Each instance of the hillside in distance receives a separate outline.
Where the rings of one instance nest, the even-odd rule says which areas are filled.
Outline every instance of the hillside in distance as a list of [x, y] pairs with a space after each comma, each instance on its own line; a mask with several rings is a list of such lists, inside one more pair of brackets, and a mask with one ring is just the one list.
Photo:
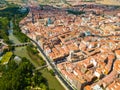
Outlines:
[[30, 1], [37, 1], [38, 4], [42, 4], [47, 5], [45, 4], [49, 5], [53, 5], [54, 7], [54, 5], [58, 6], [62, 6], [66, 5], [64, 6], [74, 5], [78, 5], [84, 3], [94, 3], [106, 5], [116, 5], [120, 6], [120, 0], [0, 0], [1, 1], [5, 1], [17, 4], [24, 4], [29, 2]]

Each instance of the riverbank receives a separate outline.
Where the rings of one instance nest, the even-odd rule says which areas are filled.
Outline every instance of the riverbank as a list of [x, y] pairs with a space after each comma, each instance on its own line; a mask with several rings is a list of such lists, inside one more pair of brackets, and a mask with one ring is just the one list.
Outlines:
[[[15, 55], [22, 57], [25, 57], [30, 60], [30, 61], [36, 68], [42, 65], [41, 62], [42, 64], [41, 59], [44, 59], [40, 56], [39, 56], [36, 54], [33, 55], [31, 49], [30, 51], [30, 46], [29, 48], [26, 46], [22, 47], [15, 47], [15, 50], [13, 51]], [[56, 76], [52, 76], [48, 70], [46, 69], [48, 68], [45, 68], [40, 71], [41, 72], [43, 77], [46, 78], [48, 85], [49, 89], [58, 90], [65, 90], [63, 87], [58, 81], [55, 77]], [[20, 44], [21, 43], [16, 36], [16, 35], [13, 34], [15, 33], [9, 35], [10, 42], [11, 40], [12, 42], [12, 43], [16, 44]], [[14, 28], [13, 33], [15, 29], [16, 28]], [[35, 47], [37, 46], [32, 46]]]
[[43, 77], [47, 79], [48, 83], [48, 87], [53, 90], [65, 90], [58, 80], [54, 77], [56, 76], [53, 76], [49, 73], [48, 69], [45, 68], [45, 69], [39, 71], [42, 73]]
[[[45, 68], [39, 71], [41, 72], [43, 77], [46, 78], [47, 82], [48, 82], [48, 86], [50, 89], [57, 90], [65, 90], [63, 87], [58, 81], [55, 77], [56, 76], [52, 76], [50, 73], [47, 68]], [[35, 67], [39, 67], [40, 65], [40, 64], [39, 57], [38, 59], [36, 55], [35, 54], [33, 58], [32, 55], [28, 55], [31, 53], [29, 52], [28, 54], [27, 48], [26, 46], [23, 47], [16, 47], [14, 51], [13, 51], [15, 55], [22, 57], [25, 57], [30, 60], [30, 61]], [[14, 35], [9, 37], [13, 37], [9, 39], [13, 39], [11, 40], [16, 42], [13, 43], [20, 43], [20, 41], [18, 41], [18, 40]]]
[[[40, 60], [35, 60], [35, 59], [38, 59], [38, 57], [35, 55], [32, 57], [32, 55], [30, 55], [31, 52], [27, 50], [27, 46], [24, 46], [24, 47], [15, 47], [15, 50], [13, 51], [14, 55], [16, 55], [21, 57], [25, 57], [30, 60], [31, 63], [36, 67], [39, 67], [40, 66]], [[12, 34], [9, 35], [9, 39], [11, 42], [15, 44], [20, 44], [21, 42]], [[35, 57], [35, 58], [32, 58]], [[34, 60], [33, 60], [34, 59]]]

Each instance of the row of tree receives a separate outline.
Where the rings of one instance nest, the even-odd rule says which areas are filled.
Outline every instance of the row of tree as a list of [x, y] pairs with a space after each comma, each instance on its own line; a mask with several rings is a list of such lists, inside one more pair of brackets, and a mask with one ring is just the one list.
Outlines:
[[[47, 84], [47, 83], [46, 79], [42, 77], [41, 73], [37, 71], [34, 71], [34, 67], [26, 58], [22, 58], [21, 62], [19, 64], [13, 59], [14, 57], [9, 61], [10, 62], [6, 65], [0, 65], [0, 90], [32, 90], [30, 89], [34, 90], [35, 88], [37, 89], [46, 90], [48, 89]], [[12, 21], [13, 23], [14, 34], [16, 35], [21, 42], [24, 42], [29, 41], [29, 38], [25, 35], [23, 33], [22, 34], [20, 29], [19, 26], [19, 21], [24, 18], [27, 14], [29, 12], [23, 13], [22, 13], [18, 10], [20, 10], [20, 7], [15, 5], [9, 5], [8, 8], [5, 9], [0, 11], [0, 38], [2, 38], [7, 42], [9, 43], [10, 42], [8, 36], [8, 31], [10, 27], [9, 26], [9, 22]], [[37, 53], [35, 49], [34, 52], [35, 53]], [[10, 50], [14, 49], [12, 48], [12, 46]]]
[[7, 33], [8, 28], [8, 24], [9, 22], [7, 18], [6, 17], [2, 18], [4, 17], [0, 17], [0, 39], [5, 39], [3, 40], [7, 43], [9, 43], [8, 32]]
[[21, 7], [17, 5], [14, 4], [10, 5], [12, 4], [8, 4], [8, 7], [2, 10], [0, 10], [0, 38], [6, 39], [5, 40], [9, 45], [10, 43], [10, 42], [8, 38], [8, 31], [10, 27], [9, 23], [10, 23], [11, 20], [13, 23], [13, 29], [15, 30], [13, 30], [15, 35], [21, 42], [25, 42], [29, 41], [29, 39], [26, 35], [21, 32], [19, 25], [20, 20], [24, 18], [28, 13], [28, 9], [27, 11], [23, 13], [19, 10], [21, 10]]
[[[31, 44], [27, 46], [28, 55], [32, 58], [31, 59], [35, 60], [39, 60], [39, 61], [40, 64], [38, 65], [42, 66], [46, 64], [46, 63], [43, 59], [39, 54], [38, 49], [37, 51], [37, 47], [36, 47], [32, 44]], [[36, 56], [36, 57], [35, 58], [35, 56]]]

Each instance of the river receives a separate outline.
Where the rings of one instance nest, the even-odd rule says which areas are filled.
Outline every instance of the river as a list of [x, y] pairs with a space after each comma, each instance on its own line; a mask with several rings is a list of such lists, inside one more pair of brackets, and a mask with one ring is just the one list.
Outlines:
[[[26, 47], [27, 46], [22, 46], [24, 47], [15, 47], [15, 50], [13, 52], [14, 54], [21, 57], [25, 57], [30, 60], [30, 62], [36, 66], [37, 66], [35, 62], [32, 60], [28, 54]], [[21, 43], [16, 37], [13, 33], [14, 29], [13, 31], [13, 24], [11, 20], [9, 25], [10, 27], [9, 31], [8, 29], [9, 36], [9, 40], [14, 44], [20, 44]]]
[[[46, 78], [46, 79], [48, 82], [49, 88], [51, 88], [55, 90], [64, 90], [63, 86], [59, 83], [55, 77], [51, 75], [47, 69], [43, 69], [41, 72], [44, 78]], [[39, 67], [38, 62], [37, 65], [34, 59], [33, 61], [29, 55], [28, 54], [28, 50], [27, 52], [26, 46], [22, 47], [15, 47], [15, 50], [13, 51], [15, 55], [22, 57], [25, 57], [30, 60], [30, 61], [35, 67]], [[21, 43], [15, 36], [13, 33], [13, 25], [11, 20], [10, 24], [11, 22], [10, 27], [11, 32], [10, 30], [9, 32], [9, 39], [13, 42], [11, 43], [17, 44]]]

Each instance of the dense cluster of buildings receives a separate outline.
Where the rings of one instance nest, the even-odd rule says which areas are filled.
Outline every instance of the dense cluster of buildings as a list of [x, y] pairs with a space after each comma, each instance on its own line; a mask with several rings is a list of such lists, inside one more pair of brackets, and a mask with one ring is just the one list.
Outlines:
[[[102, 13], [97, 14], [92, 12], [86, 11], [86, 13], [81, 15], [76, 15], [70, 14], [64, 9], [55, 8], [51, 6], [45, 6], [41, 8], [37, 7], [31, 7], [28, 16], [23, 19], [20, 23], [20, 26], [23, 33], [24, 33], [32, 39], [38, 42], [38, 43], [42, 48], [47, 56], [54, 62], [55, 62], [58, 69], [61, 73], [73, 86], [77, 88], [77, 90], [104, 90], [102, 89], [111, 90], [118, 90], [119, 87], [120, 89], [120, 79], [119, 81], [120, 73], [120, 20], [120, 14], [118, 9], [114, 10], [114, 15], [105, 15]], [[90, 9], [91, 11], [93, 7], [93, 10], [97, 12], [99, 10], [105, 10], [107, 13], [107, 7], [103, 6], [97, 6], [96, 10], [94, 6], [90, 6], [92, 7], [86, 7]]]

